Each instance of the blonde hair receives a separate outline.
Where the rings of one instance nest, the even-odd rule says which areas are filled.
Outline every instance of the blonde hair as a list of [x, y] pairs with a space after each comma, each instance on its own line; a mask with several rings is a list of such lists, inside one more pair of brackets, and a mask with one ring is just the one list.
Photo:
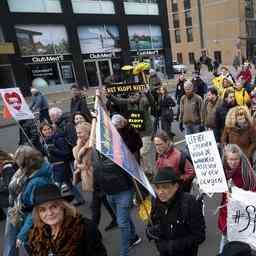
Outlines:
[[[67, 216], [76, 217], [79, 213], [78, 209], [74, 206], [63, 199], [58, 200], [52, 201], [58, 203], [64, 211], [64, 218]], [[41, 220], [39, 213], [40, 204], [39, 206], [35, 206], [32, 213], [33, 218], [33, 222], [35, 226], [41, 227], [46, 224]]]
[[23, 170], [26, 176], [30, 176], [33, 172], [39, 169], [42, 165], [44, 161], [44, 158], [41, 152], [30, 146], [26, 145], [21, 145], [23, 146], [19, 146], [15, 153], [14, 158], [15, 161], [19, 167], [19, 168]]
[[228, 128], [232, 128], [236, 126], [237, 116], [242, 115], [246, 116], [245, 117], [245, 118], [249, 124], [250, 127], [252, 124], [252, 118], [250, 114], [249, 109], [245, 106], [237, 106], [232, 108], [231, 108], [228, 113], [226, 117], [225, 123], [225, 127]]

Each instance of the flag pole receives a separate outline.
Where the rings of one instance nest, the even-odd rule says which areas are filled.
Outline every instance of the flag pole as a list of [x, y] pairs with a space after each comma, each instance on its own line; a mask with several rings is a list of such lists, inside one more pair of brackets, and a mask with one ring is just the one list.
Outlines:
[[97, 107], [99, 103], [99, 99], [100, 100], [98, 95], [96, 93], [95, 100], [94, 108], [96, 112], [96, 116], [94, 118], [93, 116], [92, 122], [90, 135], [89, 140], [89, 148], [92, 148], [95, 142], [96, 125], [97, 120]]

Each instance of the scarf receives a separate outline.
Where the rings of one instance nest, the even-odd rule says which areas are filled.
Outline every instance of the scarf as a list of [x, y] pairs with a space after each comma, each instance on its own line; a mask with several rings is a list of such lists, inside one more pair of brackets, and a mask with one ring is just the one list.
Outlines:
[[60, 231], [55, 240], [51, 239], [51, 231], [49, 225], [44, 225], [43, 227], [35, 225], [29, 233], [30, 253], [31, 256], [47, 256], [51, 251], [53, 255], [64, 256], [76, 256], [77, 248], [78, 244], [84, 240], [85, 240], [84, 233], [85, 235], [85, 226], [83, 218], [81, 215], [75, 217], [69, 216], [65, 216], [63, 224]]

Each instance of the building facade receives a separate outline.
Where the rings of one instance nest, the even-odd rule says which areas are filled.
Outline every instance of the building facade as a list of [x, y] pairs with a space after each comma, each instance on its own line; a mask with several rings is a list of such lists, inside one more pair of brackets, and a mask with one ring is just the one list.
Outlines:
[[0, 54], [0, 74], [5, 74], [0, 82], [1, 88], [11, 85], [16, 85], [27, 91], [35, 79], [42, 78], [48, 82], [50, 90], [60, 89], [76, 82], [81, 86], [93, 87], [103, 85], [106, 77], [115, 74], [118, 80], [122, 79], [121, 67], [126, 64], [131, 64], [139, 59], [150, 63], [152, 67], [170, 76], [172, 71], [171, 45], [168, 34], [168, 21], [166, 1], [150, 0], [28, 0], [24, 1], [16, 0], [2, 0], [0, 4], [0, 40], [13, 44], [14, 53], [7, 52]]
[[216, 59], [221, 63], [229, 65], [233, 63], [235, 56], [239, 56], [240, 59], [251, 59], [256, 53], [256, 0], [171, 0], [167, 2], [169, 22], [169, 28], [174, 60], [180, 63], [193, 64], [194, 59], [198, 60], [204, 50], [210, 58]]

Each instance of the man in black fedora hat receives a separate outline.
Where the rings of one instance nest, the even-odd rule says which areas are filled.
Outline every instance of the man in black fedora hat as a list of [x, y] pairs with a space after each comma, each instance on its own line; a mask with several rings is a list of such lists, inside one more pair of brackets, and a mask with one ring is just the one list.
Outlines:
[[159, 170], [152, 183], [155, 184], [155, 190], [157, 195], [156, 199], [152, 201], [152, 208], [151, 215], [152, 223], [147, 228], [146, 233], [149, 239], [155, 240], [157, 248], [160, 253], [160, 256], [196, 256], [198, 251], [198, 247], [205, 239], [205, 223], [200, 204], [192, 195], [184, 192], [180, 189], [181, 181], [180, 177], [176, 175], [174, 169], [170, 167], [165, 167]]

